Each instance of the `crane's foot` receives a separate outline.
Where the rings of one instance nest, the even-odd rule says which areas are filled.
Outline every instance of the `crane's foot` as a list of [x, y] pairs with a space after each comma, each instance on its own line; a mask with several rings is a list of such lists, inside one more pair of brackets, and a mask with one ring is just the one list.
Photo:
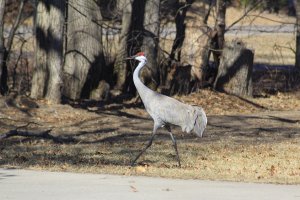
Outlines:
[[136, 161], [132, 161], [134, 162], [131, 162], [130, 166], [133, 167], [136, 165]]
[[180, 158], [178, 152], [177, 147], [177, 145], [175, 149], [176, 153], [176, 156], [178, 164], [178, 167], [181, 168], [181, 163]]
[[147, 145], [136, 157], [133, 161], [132, 160], [131, 166], [134, 166], [136, 162], [139, 158], [152, 144], [153, 140], [155, 136], [155, 134], [153, 134], [150, 139]]
[[146, 147], [146, 148], [141, 151], [131, 163], [131, 165], [132, 167], [136, 165], [136, 162], [143, 153], [151, 146], [152, 142], [151, 140], [150, 142]]

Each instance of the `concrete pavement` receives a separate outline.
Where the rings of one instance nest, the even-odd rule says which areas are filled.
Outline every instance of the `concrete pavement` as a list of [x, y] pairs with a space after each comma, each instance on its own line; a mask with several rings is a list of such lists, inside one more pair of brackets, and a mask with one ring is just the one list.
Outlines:
[[0, 200], [66, 200], [89, 200], [93, 199], [108, 200], [124, 200], [128, 199], [133, 200], [145, 200], [149, 199], [154, 200], [166, 199], [179, 200], [197, 200], [201, 199], [206, 200], [272, 200], [300, 200], [300, 185], [280, 185], [264, 184], [242, 183], [213, 181], [185, 180], [144, 177], [123, 176], [96, 174], [88, 174], [66, 173], [23, 170], [5, 169], [0, 169]]

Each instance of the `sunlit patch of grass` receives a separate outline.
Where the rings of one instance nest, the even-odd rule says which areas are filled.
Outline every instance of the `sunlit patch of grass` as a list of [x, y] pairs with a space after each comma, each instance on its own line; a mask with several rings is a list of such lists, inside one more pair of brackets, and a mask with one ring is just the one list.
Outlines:
[[244, 42], [246, 46], [254, 51], [254, 63], [263, 63], [271, 65], [295, 65], [295, 34], [259, 34], [257, 35], [226, 35], [226, 41], [230, 41], [238, 39]]

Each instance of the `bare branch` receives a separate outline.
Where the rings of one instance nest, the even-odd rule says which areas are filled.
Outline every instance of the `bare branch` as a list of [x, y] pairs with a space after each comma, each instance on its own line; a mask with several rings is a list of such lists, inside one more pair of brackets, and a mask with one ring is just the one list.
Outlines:
[[296, 21], [295, 23], [291, 22], [282, 21], [276, 20], [266, 17], [259, 15], [247, 15], [250, 17], [255, 17], [265, 19], [269, 21], [275, 22], [283, 24], [287, 24], [296, 25]]
[[[16, 136], [29, 137], [39, 138], [48, 139], [53, 141], [57, 143], [70, 143], [77, 142], [75, 141], [77, 140], [70, 136], [54, 136], [49, 133], [53, 130], [52, 129], [44, 130], [45, 131], [37, 130], [25, 130], [31, 125], [43, 126], [41, 124], [34, 122], [27, 122], [26, 124], [19, 126], [14, 129], [2, 134], [0, 134], [0, 141], [3, 139], [5, 139]], [[21, 122], [19, 121], [7, 118], [0, 118], [0, 119], [11, 120], [9, 121]], [[22, 129], [24, 130], [19, 130]]]
[[15, 89], [17, 76], [17, 71], [18, 65], [23, 55], [23, 48], [25, 44], [27, 41], [27, 39], [26, 41], [23, 37], [21, 41], [22, 42], [20, 48], [20, 52], [17, 59], [16, 58], [16, 63], [14, 67], [13, 68], [12, 79], [13, 83], [12, 84], [12, 88]]
[[249, 16], [248, 14], [257, 8], [262, 2], [263, 1], [259, 1], [255, 4], [244, 13], [240, 18], [235, 21], [230, 25], [226, 28], [225, 32], [226, 32], [236, 24], [240, 22], [242, 20], [247, 16]]
[[212, 1], [209, 1], [209, 7], [206, 13], [205, 14], [203, 21], [203, 23], [207, 25], [207, 22], [211, 11], [213, 6], [212, 3]]
[[7, 51], [8, 55], [7, 57], [8, 59], [11, 50], [13, 41], [15, 34], [16, 31], [20, 23], [23, 10], [24, 6], [25, 0], [22, 0], [20, 3], [20, 4], [17, 17], [10, 31], [7, 41]]
[[38, 131], [34, 130], [30, 131], [22, 131], [17, 129], [11, 130], [6, 133], [0, 135], [0, 142], [2, 139], [6, 139], [14, 136], [31, 137], [47, 139], [51, 140], [57, 143], [73, 143], [77, 141], [75, 139], [71, 137], [59, 136], [54, 136], [49, 133], [53, 130], [51, 129], [43, 131]]

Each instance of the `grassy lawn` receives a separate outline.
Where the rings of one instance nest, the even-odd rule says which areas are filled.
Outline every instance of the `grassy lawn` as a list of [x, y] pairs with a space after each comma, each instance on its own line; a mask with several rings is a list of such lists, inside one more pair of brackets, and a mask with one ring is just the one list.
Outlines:
[[[51, 140], [32, 137], [13, 137], [0, 141], [0, 166], [43, 170], [122, 174], [127, 175], [140, 175], [190, 179], [221, 180], [291, 184], [300, 182], [300, 144], [299, 125], [300, 111], [299, 100], [294, 96], [290, 96], [282, 103], [287, 106], [279, 107], [269, 102], [280, 102], [287, 95], [273, 96], [270, 101], [256, 99], [256, 103], [271, 109], [258, 108], [235, 97], [228, 96], [210, 91], [201, 91], [203, 92], [180, 98], [181, 100], [190, 103], [195, 102], [204, 107], [208, 114], [209, 123], [203, 138], [197, 138], [193, 135], [182, 133], [180, 128], [173, 129], [178, 142], [178, 147], [182, 162], [182, 168], [178, 168], [172, 143], [167, 133], [161, 128], [152, 146], [138, 161], [136, 167], [129, 167], [130, 163], [138, 153], [146, 144], [154, 124], [142, 107], [137, 107], [130, 104], [116, 105], [112, 104], [105, 107], [91, 107], [85, 110], [71, 107], [67, 105], [49, 105], [40, 101], [41, 108], [25, 112], [11, 107], [2, 109], [1, 118], [1, 133], [25, 125], [29, 122], [36, 122], [21, 130], [45, 130], [52, 129], [51, 134], [56, 137], [73, 138], [72, 143], [59, 143]], [[223, 97], [223, 101], [212, 105], [207, 103]], [[224, 108], [231, 108], [230, 112], [226, 111], [220, 112]], [[290, 107], [294, 107], [294, 111], [287, 111]]]

